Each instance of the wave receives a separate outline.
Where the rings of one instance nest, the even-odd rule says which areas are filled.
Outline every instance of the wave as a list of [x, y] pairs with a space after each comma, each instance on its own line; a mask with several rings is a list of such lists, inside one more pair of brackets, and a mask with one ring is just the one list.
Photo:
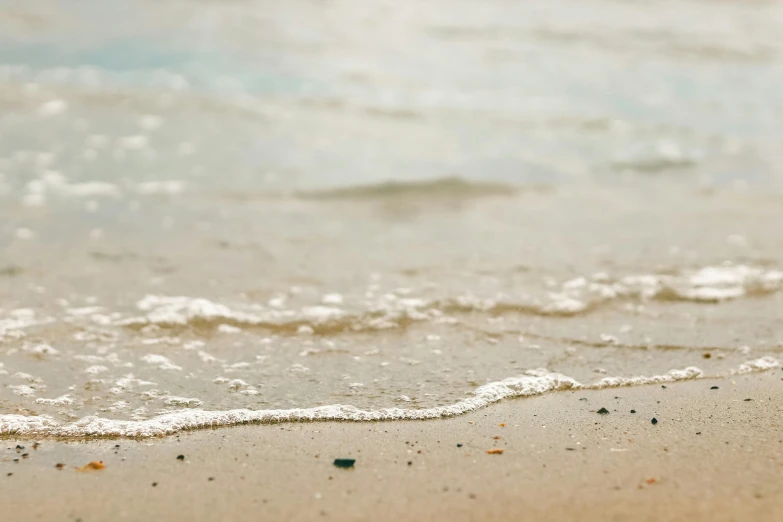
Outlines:
[[[496, 403], [504, 399], [542, 395], [549, 392], [568, 390], [595, 390], [609, 388], [664, 383], [705, 378], [703, 372], [694, 366], [660, 375], [629, 377], [609, 377], [592, 384], [583, 385], [570, 377], [542, 369], [529, 371], [524, 375], [486, 384], [477, 388], [470, 397], [447, 406], [419, 409], [389, 408], [374, 410], [364, 410], [348, 405], [336, 405], [278, 410], [262, 410], [236, 409], [224, 411], [211, 411], [191, 409], [167, 413], [148, 420], [138, 421], [118, 420], [89, 416], [69, 424], [62, 424], [48, 416], [26, 416], [15, 414], [0, 415], [0, 435], [68, 437], [72, 438], [105, 437], [147, 438], [169, 435], [188, 430], [247, 424], [268, 424], [285, 422], [336, 421], [369, 422], [404, 420], [432, 420], [458, 416]], [[729, 374], [745, 374], [780, 367], [780, 362], [770, 357], [764, 357], [743, 364]]]
[[439, 198], [466, 198], [488, 196], [509, 196], [517, 193], [522, 189], [505, 183], [469, 181], [456, 176], [449, 176], [430, 180], [416, 181], [391, 181], [375, 184], [344, 187], [311, 191], [301, 191], [296, 194], [301, 198], [317, 200], [370, 199], [387, 199], [416, 197]]
[[513, 314], [556, 317], [570, 317], [588, 314], [602, 307], [625, 300], [646, 301], [679, 301], [695, 303], [718, 303], [729, 300], [775, 293], [783, 289], [783, 272], [742, 265], [707, 266], [675, 275], [655, 274], [633, 275], [612, 279], [605, 274], [596, 274], [590, 278], [580, 277], [565, 281], [543, 296], [506, 294], [488, 298], [469, 295], [429, 299], [387, 293], [370, 302], [343, 305], [341, 296], [338, 304], [332, 303], [292, 309], [281, 309], [256, 305], [239, 305], [231, 307], [202, 298], [148, 295], [136, 304], [143, 315], [121, 319], [115, 325], [138, 328], [150, 325], [172, 328], [215, 328], [223, 324], [267, 329], [282, 333], [296, 333], [305, 328], [317, 334], [382, 330], [405, 327], [416, 322], [427, 321], [446, 323], [455, 322], [457, 314], [484, 313], [492, 315]]

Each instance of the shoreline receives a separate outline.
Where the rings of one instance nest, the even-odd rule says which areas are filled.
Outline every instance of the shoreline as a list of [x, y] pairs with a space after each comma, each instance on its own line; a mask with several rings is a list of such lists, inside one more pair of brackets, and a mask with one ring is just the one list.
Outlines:
[[368, 423], [375, 422], [442, 420], [457, 417], [489, 407], [503, 400], [538, 396], [563, 391], [583, 391], [607, 389], [620, 389], [628, 387], [696, 380], [722, 379], [744, 374], [769, 371], [780, 368], [781, 363], [770, 355], [744, 362], [724, 375], [705, 375], [697, 366], [671, 370], [664, 375], [626, 377], [608, 377], [590, 384], [583, 384], [568, 376], [542, 369], [528, 371], [523, 375], [485, 384], [476, 388], [472, 396], [447, 406], [421, 409], [387, 408], [368, 410], [348, 405], [337, 404], [307, 408], [254, 410], [248, 409], [236, 409], [221, 411], [186, 409], [164, 414], [143, 421], [117, 420], [94, 416], [89, 416], [69, 424], [60, 424], [50, 417], [9, 414], [0, 415], [0, 437], [74, 439], [90, 440], [94, 438], [127, 439], [143, 439], [175, 435], [188, 431], [257, 424], [265, 425], [295, 422], [319, 422], [340, 421]]
[[[521, 520], [535, 518], [539, 520], [779, 520], [783, 514], [783, 435], [783, 371], [776, 369], [764, 373], [625, 388], [565, 391], [527, 398], [510, 399], [455, 418], [415, 422], [322, 422], [249, 425], [186, 432], [162, 438], [61, 441], [43, 438], [35, 450], [29, 438], [2, 437], [0, 500], [16, 520], [257, 520], [262, 519], [305, 520]], [[357, 460], [352, 469], [337, 469], [332, 461], [341, 458]], [[91, 461], [103, 461], [106, 469], [76, 472]], [[610, 414], [596, 413], [603, 406]]]

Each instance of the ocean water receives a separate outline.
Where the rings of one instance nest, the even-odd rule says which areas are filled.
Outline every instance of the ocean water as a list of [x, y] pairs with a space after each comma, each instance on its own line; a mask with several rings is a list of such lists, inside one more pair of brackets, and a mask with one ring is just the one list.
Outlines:
[[712, 378], [778, 368], [783, 354], [783, 41], [779, 38], [783, 9], [777, 2], [461, 1], [153, 1], [0, 2], [0, 434], [71, 437], [164, 435], [187, 429], [257, 421], [432, 419], [457, 415], [504, 399], [545, 393]]

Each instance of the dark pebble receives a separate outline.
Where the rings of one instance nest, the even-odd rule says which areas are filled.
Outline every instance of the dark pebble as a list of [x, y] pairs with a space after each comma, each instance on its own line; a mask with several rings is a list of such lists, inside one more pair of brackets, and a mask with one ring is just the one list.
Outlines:
[[635, 414], [636, 412], [636, 410], [631, 410], [630, 413]]
[[720, 388], [717, 386], [713, 386], [709, 389], [714, 390], [716, 390]]
[[408, 466], [412, 466], [413, 462], [412, 461], [408, 461], [407, 464]]
[[651, 422], [654, 426], [655, 425], [658, 423], [658, 420], [655, 418], [652, 418]]
[[753, 400], [749, 398], [748, 398], [743, 400], [746, 402], [751, 401]]
[[6, 474], [8, 475], [6, 476], [11, 476], [14, 474], [10, 472]]
[[15, 449], [17, 450], [21, 450], [26, 449], [23, 447], [25, 446], [17, 445]]
[[355, 463], [355, 459], [335, 459], [333, 463], [335, 467], [344, 468], [351, 468], [353, 467]]
[[210, 477], [209, 476], [208, 481], [214, 481], [214, 477]]
[[61, 470], [65, 467], [65, 464], [63, 463], [58, 463], [55, 465], [56, 469]]
[[152, 485], [152, 487], [156, 487], [158, 483], [157, 482], [153, 482]]
[[564, 448], [568, 451], [575, 451], [575, 448], [574, 448], [566, 447], [568, 448]]
[[664, 385], [662, 385], [661, 388], [665, 389], [668, 388]]
[[184, 455], [178, 455], [177, 458], [177, 460], [183, 460], [185, 459]]
[[464, 445], [462, 443], [458, 443], [457, 446], [459, 448], [460, 448]]
[[601, 408], [601, 409], [597, 411], [598, 414], [602, 414], [603, 415], [611, 413], [604, 407]]
[[[22, 453], [22, 458], [26, 458], [30, 455], [28, 453], [24, 453], [23, 455]], [[749, 400], [748, 398], [747, 400]]]

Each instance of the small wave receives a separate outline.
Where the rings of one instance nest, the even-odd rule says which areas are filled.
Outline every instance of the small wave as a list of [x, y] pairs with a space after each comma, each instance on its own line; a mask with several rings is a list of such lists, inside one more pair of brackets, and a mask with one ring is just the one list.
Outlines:
[[[584, 385], [567, 376], [542, 369], [530, 371], [524, 375], [486, 384], [476, 389], [471, 397], [447, 406], [419, 409], [389, 408], [374, 410], [364, 410], [348, 405], [337, 405], [279, 410], [261, 410], [237, 409], [224, 411], [184, 410], [164, 414], [148, 420], [138, 421], [118, 420], [89, 416], [69, 424], [62, 424], [47, 416], [26, 416], [15, 414], [0, 415], [0, 435], [68, 437], [72, 438], [95, 437], [116, 437], [145, 438], [169, 435], [188, 430], [247, 424], [268, 424], [285, 422], [334, 421], [351, 421], [356, 422], [410, 420], [430, 420], [454, 417], [489, 406], [504, 399], [542, 395], [552, 391], [575, 390], [595, 390], [607, 388], [653, 384], [704, 378], [703, 372], [694, 366], [679, 370], [673, 370], [663, 375], [629, 377], [607, 377], [596, 383]], [[729, 374], [757, 372], [779, 367], [781, 363], [769, 356], [743, 364]]]
[[488, 196], [508, 196], [516, 194], [520, 189], [509, 184], [486, 182], [469, 181], [455, 176], [449, 176], [430, 180], [418, 181], [390, 181], [377, 184], [345, 187], [312, 191], [305, 191], [297, 193], [299, 197], [316, 200], [369, 199], [387, 199], [416, 197], [439, 198], [466, 198]]
[[272, 330], [282, 334], [294, 334], [304, 328], [321, 335], [349, 332], [384, 330], [403, 327], [422, 321], [454, 323], [457, 315], [479, 312], [492, 315], [519, 314], [538, 316], [570, 317], [588, 314], [606, 305], [624, 300], [649, 301], [682, 301], [696, 303], [714, 303], [777, 292], [783, 289], [783, 272], [742, 265], [707, 266], [675, 275], [651, 274], [631, 275], [613, 279], [604, 274], [595, 274], [591, 278], [581, 277], [562, 282], [556, 289], [541, 297], [526, 295], [500, 295], [493, 298], [485, 298], [468, 294], [455, 297], [428, 299], [390, 294], [383, 295], [370, 302], [343, 305], [342, 303], [308, 306], [298, 309], [267, 308], [260, 305], [228, 306], [205, 299], [182, 296], [147, 296], [138, 302], [136, 307], [145, 314], [116, 321], [117, 325], [136, 328], [152, 325], [173, 328], [201, 328], [214, 329], [223, 324], [241, 327], [254, 327]]

